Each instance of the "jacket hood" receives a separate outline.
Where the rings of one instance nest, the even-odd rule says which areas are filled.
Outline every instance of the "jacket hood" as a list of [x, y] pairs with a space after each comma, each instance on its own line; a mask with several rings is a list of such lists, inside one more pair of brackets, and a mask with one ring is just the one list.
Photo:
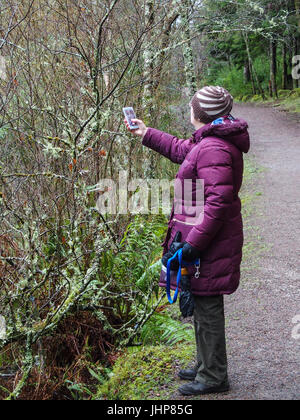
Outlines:
[[228, 117], [224, 117], [206, 125], [200, 129], [196, 131], [193, 135], [195, 142], [199, 142], [207, 137], [218, 137], [223, 139], [233, 144], [244, 153], [248, 153], [250, 149], [250, 138], [248, 130], [249, 127], [247, 122], [242, 119], [235, 119], [230, 116]]

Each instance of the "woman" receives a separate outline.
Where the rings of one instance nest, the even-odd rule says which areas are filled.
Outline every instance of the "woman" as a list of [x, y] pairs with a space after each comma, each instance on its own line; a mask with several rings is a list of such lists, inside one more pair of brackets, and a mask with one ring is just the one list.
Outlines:
[[[238, 195], [242, 184], [243, 174], [243, 153], [249, 152], [250, 144], [247, 122], [232, 117], [233, 98], [225, 88], [208, 86], [196, 93], [191, 102], [191, 122], [196, 131], [189, 140], [181, 140], [171, 135], [152, 128], [147, 128], [141, 120], [134, 120], [140, 127], [132, 133], [143, 138], [143, 145], [150, 148], [168, 158], [173, 162], [181, 164], [177, 177], [183, 184], [185, 179], [204, 180], [204, 216], [199, 224], [187, 223], [185, 214], [176, 215], [173, 208], [166, 240], [164, 244], [164, 264], [179, 248], [183, 248], [183, 259], [187, 261], [201, 260], [200, 276], [195, 274], [195, 267], [189, 268], [191, 279], [191, 288], [195, 302], [194, 319], [197, 349], [197, 364], [190, 369], [179, 371], [180, 379], [192, 381], [180, 387], [179, 391], [184, 395], [198, 395], [225, 392], [229, 391], [225, 331], [224, 296], [235, 292], [239, 286], [243, 241], [243, 226], [241, 212], [241, 202]], [[160, 286], [165, 287], [165, 275], [162, 271]], [[172, 279], [172, 289], [176, 289], [176, 274]]]

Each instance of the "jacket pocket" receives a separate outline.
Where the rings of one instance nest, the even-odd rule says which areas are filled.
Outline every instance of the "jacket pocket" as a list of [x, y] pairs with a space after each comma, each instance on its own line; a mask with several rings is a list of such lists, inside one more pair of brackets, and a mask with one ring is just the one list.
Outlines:
[[173, 241], [177, 232], [181, 232], [182, 236], [181, 242], [185, 241], [189, 233], [194, 226], [195, 225], [184, 220], [180, 220], [176, 218], [173, 218], [171, 226], [171, 233], [167, 243], [168, 248], [169, 248]]

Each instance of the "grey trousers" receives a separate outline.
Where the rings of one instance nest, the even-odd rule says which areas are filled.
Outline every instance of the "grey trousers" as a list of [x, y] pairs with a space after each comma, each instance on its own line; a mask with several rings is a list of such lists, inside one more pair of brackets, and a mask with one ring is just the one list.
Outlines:
[[228, 382], [228, 371], [226, 347], [225, 328], [224, 301], [224, 296], [194, 296], [195, 304], [194, 318], [197, 353], [197, 363], [196, 368], [198, 371], [196, 380], [204, 384], [213, 386]]

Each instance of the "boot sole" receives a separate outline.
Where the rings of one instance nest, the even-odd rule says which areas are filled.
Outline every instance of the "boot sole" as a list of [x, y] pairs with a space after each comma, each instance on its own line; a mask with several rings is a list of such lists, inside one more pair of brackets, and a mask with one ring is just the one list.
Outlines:
[[194, 392], [182, 391], [179, 389], [179, 392], [184, 396], [195, 396], [200, 395], [217, 394], [226, 393], [230, 391], [230, 387], [225, 387], [221, 389], [212, 389], [205, 391], [198, 392]]

